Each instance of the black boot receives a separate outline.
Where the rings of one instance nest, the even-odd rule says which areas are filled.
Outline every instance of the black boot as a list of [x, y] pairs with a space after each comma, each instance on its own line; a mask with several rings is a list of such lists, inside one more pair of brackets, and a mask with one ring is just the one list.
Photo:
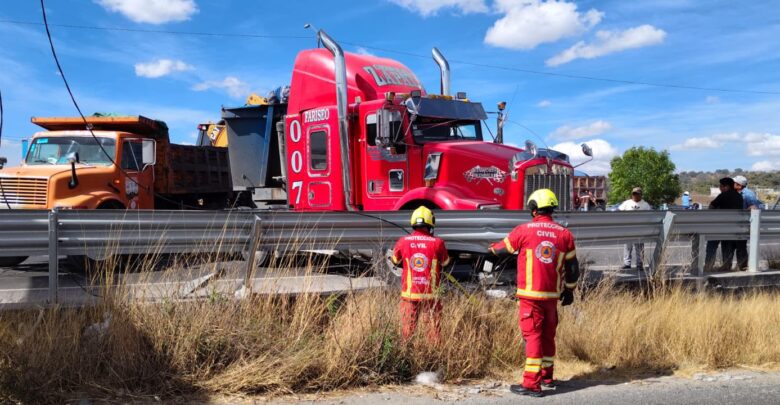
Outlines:
[[537, 391], [531, 390], [526, 388], [521, 385], [510, 385], [510, 391], [516, 394], [529, 396], [534, 397], [543, 397], [544, 393], [541, 391]]
[[554, 389], [558, 386], [557, 382], [555, 380], [549, 379], [551, 380], [544, 380], [540, 383], [543, 388]]

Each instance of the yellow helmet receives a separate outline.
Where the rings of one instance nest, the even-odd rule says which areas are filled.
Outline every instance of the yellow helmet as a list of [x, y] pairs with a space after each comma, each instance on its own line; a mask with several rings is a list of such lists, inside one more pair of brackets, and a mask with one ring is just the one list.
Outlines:
[[435, 218], [433, 212], [428, 208], [424, 206], [419, 206], [412, 214], [410, 221], [412, 227], [419, 226], [428, 226], [434, 229], [435, 225]]
[[533, 192], [530, 196], [528, 200], [527, 207], [530, 210], [548, 208], [555, 208], [558, 206], [558, 202], [557, 198], [553, 192], [549, 189], [540, 189]]

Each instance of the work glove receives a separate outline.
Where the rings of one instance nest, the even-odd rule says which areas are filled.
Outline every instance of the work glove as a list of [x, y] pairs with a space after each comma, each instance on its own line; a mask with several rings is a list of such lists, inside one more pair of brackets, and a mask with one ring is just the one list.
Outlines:
[[567, 306], [572, 304], [574, 300], [574, 293], [572, 289], [565, 289], [561, 294], [560, 298], [562, 307], [563, 306]]

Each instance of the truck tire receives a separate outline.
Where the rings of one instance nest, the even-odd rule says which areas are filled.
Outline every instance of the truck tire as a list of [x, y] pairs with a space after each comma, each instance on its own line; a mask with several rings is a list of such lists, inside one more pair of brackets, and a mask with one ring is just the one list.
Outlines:
[[397, 267], [393, 264], [391, 259], [392, 253], [392, 249], [386, 248], [380, 248], [375, 250], [374, 261], [373, 265], [374, 271], [374, 275], [380, 279], [390, 287], [400, 288], [402, 283], [401, 284], [402, 267]]
[[21, 263], [26, 260], [29, 256], [19, 256], [17, 257], [0, 257], [0, 267], [13, 267]]

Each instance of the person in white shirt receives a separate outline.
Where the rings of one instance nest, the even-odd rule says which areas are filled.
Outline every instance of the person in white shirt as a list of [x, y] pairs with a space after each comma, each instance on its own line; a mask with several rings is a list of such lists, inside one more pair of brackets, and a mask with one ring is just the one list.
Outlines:
[[[644, 250], [644, 243], [637, 243], [633, 244], [627, 244], [624, 246], [623, 261], [624, 264], [622, 269], [631, 269], [631, 262], [632, 246], [635, 253], [636, 260], [635, 262], [638, 270], [643, 270]], [[633, 187], [631, 198], [623, 202], [618, 208], [619, 211], [651, 210], [651, 206], [642, 199], [642, 189], [639, 187]]]

